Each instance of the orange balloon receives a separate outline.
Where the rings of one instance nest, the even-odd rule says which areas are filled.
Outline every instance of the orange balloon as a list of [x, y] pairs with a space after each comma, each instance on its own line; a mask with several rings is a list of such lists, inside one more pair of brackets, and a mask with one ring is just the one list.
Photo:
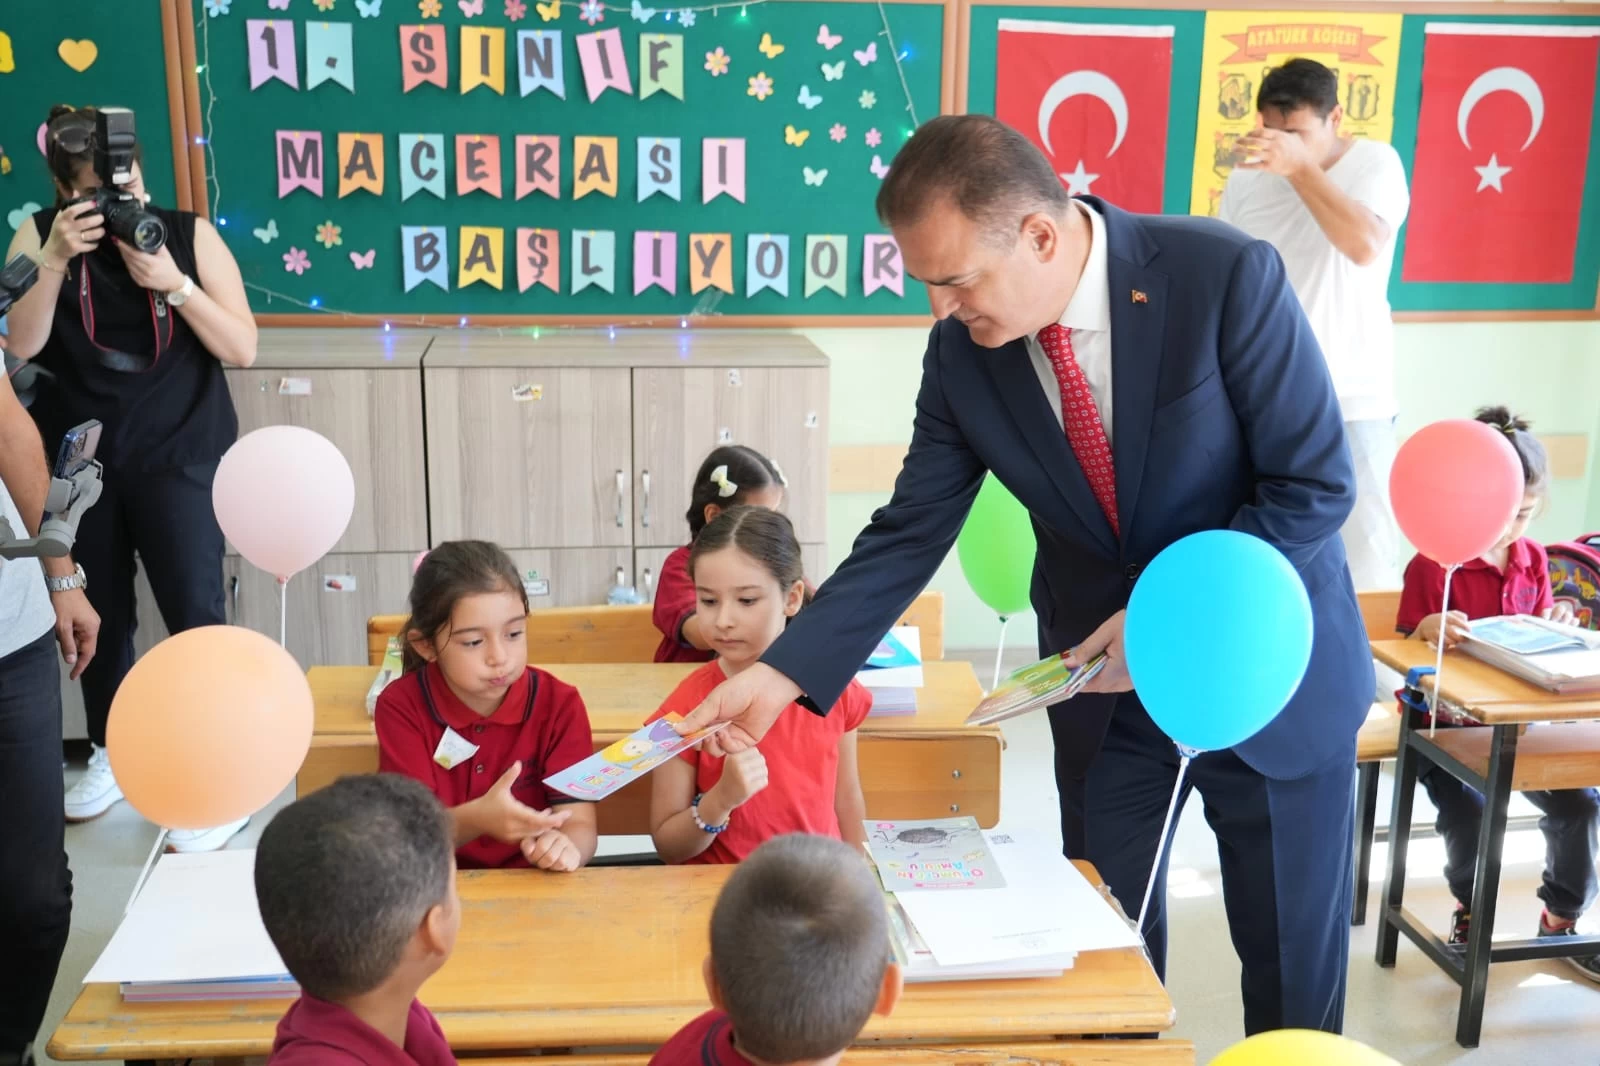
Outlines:
[[313, 703], [308, 681], [293, 657], [273, 640], [251, 630], [233, 626], [211, 626], [186, 631], [160, 643], [135, 664], [118, 689], [108, 718], [107, 747], [112, 769], [127, 801], [147, 819], [169, 829], [203, 829], [222, 825], [259, 812], [293, 780], [309, 748], [313, 727]]

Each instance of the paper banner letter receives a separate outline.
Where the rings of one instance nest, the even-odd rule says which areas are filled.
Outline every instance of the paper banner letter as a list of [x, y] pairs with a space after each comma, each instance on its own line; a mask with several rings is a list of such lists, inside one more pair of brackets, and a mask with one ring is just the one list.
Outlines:
[[846, 270], [848, 238], [842, 235], [808, 235], [806, 240], [804, 294], [808, 299], [821, 289], [829, 289], [841, 296], [846, 296]]
[[891, 236], [879, 234], [865, 236], [863, 267], [863, 283], [864, 295], [869, 295], [881, 288], [886, 288], [903, 297], [904, 293], [904, 273], [900, 250]]
[[560, 199], [560, 137], [553, 135], [518, 135], [515, 141], [515, 164], [516, 182], [515, 195], [518, 200], [533, 192], [542, 192], [554, 199]]
[[399, 134], [399, 156], [401, 196], [403, 202], [419, 191], [428, 191], [442, 200], [447, 196], [442, 160], [444, 156], [443, 139], [442, 134]]
[[593, 285], [614, 294], [615, 252], [615, 233], [611, 231], [573, 231], [572, 280], [570, 292], [575, 294]]
[[403, 92], [409, 92], [419, 84], [427, 83], [448, 89], [448, 60], [444, 27], [440, 25], [402, 25], [400, 29], [401, 61]]
[[719, 195], [725, 193], [741, 203], [745, 202], [745, 142], [743, 138], [713, 139], [703, 139], [703, 203], [708, 203]]
[[614, 137], [581, 136], [574, 137], [574, 162], [576, 167], [573, 199], [579, 199], [593, 191], [616, 198], [618, 186], [618, 140]]
[[296, 188], [305, 188], [318, 198], [323, 197], [323, 136], [321, 132], [280, 130], [276, 132], [278, 192], [280, 200]]
[[500, 27], [486, 27], [462, 25], [460, 40], [460, 54], [461, 95], [480, 85], [486, 85], [498, 94], [505, 95], [505, 30]]
[[576, 35], [576, 41], [589, 101], [594, 102], [605, 89], [615, 89], [625, 94], [633, 94], [628, 72], [625, 54], [619, 29], [611, 29], [597, 32]]
[[702, 233], [689, 235], [691, 294], [697, 294], [710, 286], [729, 294], [734, 292], [732, 276], [732, 235], [727, 233], [707, 234]]
[[351, 25], [346, 22], [328, 22], [308, 21], [305, 26], [306, 40], [306, 86], [309, 91], [326, 81], [332, 81], [355, 93], [355, 79], [353, 62]]
[[788, 235], [750, 234], [747, 238], [746, 296], [753, 296], [765, 289], [770, 289], [784, 297], [789, 295], [788, 274], [789, 240]]
[[252, 20], [247, 20], [247, 33], [250, 86], [252, 90], [275, 78], [298, 90], [298, 72], [294, 22], [290, 20]]
[[676, 201], [681, 201], [681, 140], [676, 137], [638, 137], [638, 200], [642, 202], [653, 194], [660, 193]]
[[351, 192], [363, 189], [381, 197], [384, 187], [384, 156], [383, 135], [375, 133], [366, 134], [341, 132], [338, 136], [339, 171], [339, 197], [343, 198]]
[[522, 30], [517, 33], [517, 49], [520, 95], [524, 98], [542, 87], [559, 98], [565, 99], [563, 36], [560, 30]]
[[448, 245], [446, 228], [439, 226], [402, 226], [402, 256], [405, 292], [410, 292], [424, 281], [431, 282], [443, 291], [448, 291]]
[[543, 285], [551, 291], [559, 293], [560, 263], [559, 231], [550, 229], [520, 228], [516, 231], [518, 292], [523, 293], [536, 284]]
[[497, 289], [503, 289], [503, 228], [462, 226], [459, 233], [459, 247], [460, 261], [457, 285], [460, 289], [477, 282], [483, 282]]
[[680, 100], [684, 100], [684, 49], [682, 36], [665, 34], [640, 34], [639, 39], [640, 99], [648, 98], [657, 92], [665, 92]]
[[461, 196], [473, 191], [483, 191], [496, 198], [502, 197], [500, 143], [498, 135], [458, 134], [456, 138], [456, 161], [457, 195]]
[[638, 295], [652, 285], [657, 285], [669, 294], [676, 294], [677, 234], [672, 232], [636, 231], [634, 245], [634, 295]]

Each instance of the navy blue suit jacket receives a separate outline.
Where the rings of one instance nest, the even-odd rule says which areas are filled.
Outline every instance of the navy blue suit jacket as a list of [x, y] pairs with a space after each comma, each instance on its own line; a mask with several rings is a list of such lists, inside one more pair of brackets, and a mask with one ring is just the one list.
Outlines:
[[[1303, 578], [1313, 606], [1316, 641], [1301, 689], [1274, 723], [1235, 750], [1258, 771], [1280, 780], [1301, 776], [1351, 745], [1376, 688], [1372, 665], [1338, 530], [1354, 506], [1355, 476], [1335, 392], [1321, 352], [1273, 248], [1213, 219], [1135, 215], [1086, 197], [1105, 219], [1111, 301], [1113, 448], [1121, 538], [1112, 532], [1056, 420], [1021, 340], [995, 350], [979, 347], [953, 318], [935, 325], [925, 357], [911, 445], [891, 499], [858, 538], [850, 555], [764, 657], [823, 709], [832, 705], [876, 643], [932, 577], [956, 538], [986, 470], [991, 470], [1031, 513], [1038, 547], [1032, 594], [1046, 653], [1073, 647], [1124, 605], [1141, 568], [1166, 546], [1195, 531], [1229, 528], [1259, 536], [1283, 551]], [[1071, 702], [1067, 769], [1080, 774], [1094, 757], [1116, 705], [1134, 695], [1081, 695]], [[1206, 618], [1173, 618], [1173, 640], [1206, 640]], [[1218, 669], [1250, 671], [1246, 662], [1218, 663]]]

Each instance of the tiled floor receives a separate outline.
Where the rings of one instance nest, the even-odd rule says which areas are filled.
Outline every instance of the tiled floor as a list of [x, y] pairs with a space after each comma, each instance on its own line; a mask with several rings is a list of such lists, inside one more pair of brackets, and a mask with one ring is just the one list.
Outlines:
[[[1346, 1032], [1411, 1066], [1563, 1066], [1600, 1060], [1600, 988], [1579, 980], [1560, 962], [1501, 964], [1493, 967], [1482, 1047], [1468, 1052], [1457, 1047], [1451, 1038], [1457, 987], [1403, 940], [1396, 969], [1382, 970], [1373, 963], [1374, 925], [1353, 930]], [[1201, 1064], [1242, 1037], [1237, 969], [1224, 918], [1214, 840], [1195, 803], [1185, 812], [1175, 841], [1171, 879], [1170, 990], [1179, 1012], [1175, 1034], [1196, 1041]], [[68, 829], [68, 842], [77, 887], [72, 935], [46, 1022], [47, 1035], [76, 994], [79, 983], [115, 927], [156, 831], [122, 804], [100, 820]], [[1053, 842], [1059, 837], [1048, 728], [1042, 716], [1030, 716], [1007, 723], [1002, 827]], [[1509, 836], [1498, 930], [1507, 936], [1524, 935], [1537, 921], [1540, 906], [1534, 895], [1543, 858], [1542, 840], [1535, 830]], [[1452, 904], [1438, 872], [1442, 859], [1437, 840], [1415, 841], [1407, 906], [1444, 924]], [[271, 811], [260, 816], [232, 846], [252, 847]], [[981, 677], [992, 671], [992, 658], [977, 657]], [[1382, 872], [1381, 845], [1373, 868]]]

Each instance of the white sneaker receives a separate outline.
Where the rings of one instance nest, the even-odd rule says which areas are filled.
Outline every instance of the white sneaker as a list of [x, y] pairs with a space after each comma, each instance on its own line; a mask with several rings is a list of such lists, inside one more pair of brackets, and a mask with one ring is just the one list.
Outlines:
[[88, 821], [98, 817], [125, 798], [114, 777], [106, 748], [93, 745], [91, 758], [84, 776], [66, 792], [64, 805], [66, 821], [73, 823]]
[[249, 817], [219, 827], [196, 830], [172, 830], [167, 833], [166, 851], [179, 853], [199, 853], [219, 850], [234, 836], [244, 829], [249, 823]]

